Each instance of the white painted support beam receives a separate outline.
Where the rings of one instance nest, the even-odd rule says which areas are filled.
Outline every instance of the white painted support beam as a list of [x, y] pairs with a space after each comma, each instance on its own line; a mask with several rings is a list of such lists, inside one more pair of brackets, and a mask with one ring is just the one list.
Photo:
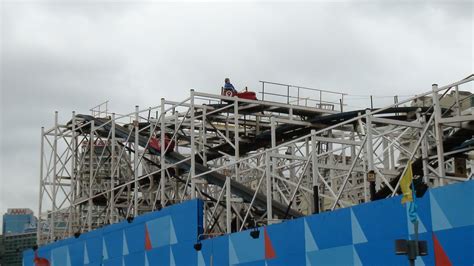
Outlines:
[[405, 126], [415, 128], [423, 128], [423, 126], [421, 124], [421, 123], [415, 121], [411, 122], [404, 121], [391, 119], [376, 117], [372, 117], [371, 120], [374, 123], [379, 123], [383, 124], [392, 125]]

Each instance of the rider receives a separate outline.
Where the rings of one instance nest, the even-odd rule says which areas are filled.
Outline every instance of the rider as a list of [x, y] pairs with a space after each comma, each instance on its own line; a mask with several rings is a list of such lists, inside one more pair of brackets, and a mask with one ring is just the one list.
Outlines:
[[224, 89], [229, 89], [233, 91], [233, 93], [237, 93], [237, 91], [234, 87], [230, 82], [230, 79], [228, 78], [225, 79]]

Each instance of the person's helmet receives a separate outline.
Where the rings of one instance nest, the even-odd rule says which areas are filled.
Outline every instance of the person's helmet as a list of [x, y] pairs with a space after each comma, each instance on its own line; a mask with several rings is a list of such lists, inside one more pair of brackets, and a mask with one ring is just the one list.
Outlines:
[[225, 83], [231, 82], [230, 81], [230, 79], [229, 78], [225, 78]]

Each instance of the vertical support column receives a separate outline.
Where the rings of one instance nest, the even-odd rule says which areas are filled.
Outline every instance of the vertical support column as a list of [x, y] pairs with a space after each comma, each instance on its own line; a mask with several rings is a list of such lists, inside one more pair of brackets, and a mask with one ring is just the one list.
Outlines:
[[267, 215], [267, 224], [271, 224], [273, 219], [272, 206], [272, 185], [271, 168], [270, 166], [271, 162], [270, 153], [267, 151], [265, 154], [265, 161], [266, 185]]
[[[326, 146], [329, 160], [328, 161], [331, 166], [333, 166], [335, 165], [333, 143], [331, 142], [326, 142]], [[335, 191], [336, 191], [338, 187], [336, 186], [338, 185], [335, 178], [335, 171], [332, 167], [330, 170], [329, 168], [329, 178], [331, 181], [331, 186], [334, 192]], [[332, 130], [328, 130], [327, 133], [328, 138], [333, 138], [333, 132]]]
[[433, 93], [432, 93], [434, 109], [435, 121], [435, 130], [436, 142], [438, 162], [438, 173], [441, 178], [439, 180], [439, 186], [444, 184], [445, 171], [444, 158], [443, 135], [442, 126], [440, 122], [441, 116], [441, 109], [437, 91], [438, 87], [438, 84], [433, 84], [432, 89]]
[[341, 94], [341, 103], [340, 101], [341, 107], [340, 105], [341, 114], [344, 110], [344, 94]]
[[225, 185], [226, 193], [226, 231], [229, 235], [231, 232], [231, 179], [230, 174], [227, 174], [226, 179], [226, 187]]
[[167, 149], [165, 141], [165, 132], [166, 128], [165, 121], [165, 99], [161, 97], [161, 105], [160, 110], [161, 108], [160, 123], [160, 148], [161, 146], [160, 161], [161, 168], [160, 177], [160, 202], [161, 208], [165, 207], [165, 203], [166, 197], [165, 197], [166, 175], [166, 169], [167, 169], [165, 157], [165, 152]]
[[300, 87], [297, 87], [297, 105], [300, 105]]
[[[277, 158], [274, 156], [272, 156], [271, 161], [272, 161], [271, 174], [271, 184], [270, 188], [272, 193], [274, 193], [273, 198], [277, 198], [278, 195], [277, 192], [272, 189], [276, 187], [276, 179], [273, 177], [276, 176], [277, 167]], [[270, 119], [271, 119], [271, 147], [273, 150], [272, 149], [271, 153], [279, 153], [272, 148], [276, 148], [276, 124], [275, 117], [272, 116]]]
[[346, 153], [347, 145], [343, 144], [341, 144], [342, 148], [341, 150], [342, 164], [345, 165], [347, 164], [347, 158]]
[[270, 119], [271, 125], [271, 148], [277, 147], [276, 146], [276, 125], [275, 118], [273, 115]]
[[[38, 213], [38, 224], [42, 223], [41, 222], [42, 208], [42, 202], [44, 187], [43, 173], [44, 169], [44, 127], [41, 127], [41, 134], [40, 155], [40, 173], [39, 177], [40, 177], [39, 183], [40, 187], [39, 192]], [[37, 226], [37, 245], [41, 245], [41, 238], [42, 234], [41, 230], [41, 226]]]
[[134, 198], [133, 196], [134, 204], [134, 211], [133, 215], [134, 217], [138, 216], [138, 182], [137, 180], [139, 176], [139, 171], [138, 167], [139, 159], [139, 128], [139, 107], [137, 104], [135, 107], [135, 117], [134, 126], [135, 130], [134, 145], [134, 152], [135, 150], [134, 159]]
[[389, 147], [390, 163], [390, 168], [391, 170], [395, 169], [395, 152], [394, 147], [393, 145]]
[[190, 169], [191, 191], [191, 197], [192, 199], [196, 198], [196, 190], [195, 186], [196, 186], [194, 178], [195, 174], [195, 120], [195, 102], [194, 91], [192, 88], [190, 91], [190, 137], [191, 139], [190, 144], [191, 148], [190, 151], [191, 165]]
[[[290, 179], [293, 179], [297, 180], [296, 175], [296, 171], [295, 167], [291, 167], [289, 170], [290, 174]], [[287, 148], [287, 152], [292, 156], [295, 156], [295, 148], [292, 143], [292, 145]], [[294, 159], [288, 159], [288, 163], [289, 165], [293, 165]]]
[[115, 147], [116, 149], [115, 125], [116, 127], [115, 118], [115, 113], [112, 113], [111, 118], [111, 172], [111, 184], [110, 205], [110, 221], [111, 223], [115, 223], [116, 221], [114, 213], [115, 211], [115, 182], [116, 173], [118, 170], [116, 164], [119, 165], [116, 161], [116, 152]]
[[367, 110], [366, 113], [366, 123], [367, 131], [366, 129], [367, 139], [367, 144], [366, 149], [367, 147], [367, 153], [368, 169], [369, 171], [374, 170], [373, 151], [373, 144], [372, 125], [372, 117], [371, 112]]
[[[179, 127], [178, 129], [179, 125], [179, 114], [176, 110], [176, 108], [173, 108], [173, 113], [175, 121], [174, 126], [175, 131], [174, 133], [175, 135], [177, 131], [178, 133]], [[179, 151], [179, 143], [177, 138], [176, 136], [175, 149], [178, 153]]]
[[315, 136], [316, 138], [316, 132], [315, 130], [311, 130], [311, 148], [312, 170], [312, 174], [313, 196], [313, 201], [312, 212], [315, 213], [319, 213], [320, 209], [319, 202], [319, 190], [318, 186], [319, 170], [317, 164], [317, 150], [316, 141]]
[[290, 87], [288, 84], [287, 89], [287, 104], [290, 104]]
[[459, 92], [458, 85], [456, 85], [455, 88], [455, 97], [456, 109], [456, 113], [459, 117], [461, 114], [461, 106], [459, 96]]
[[[429, 180], [428, 173], [429, 175], [428, 164], [428, 143], [426, 137], [426, 133], [424, 136], [423, 134], [423, 130], [420, 130], [420, 137], [422, 137], [421, 144], [422, 165], [423, 169], [423, 180], [425, 184], [428, 184]], [[424, 129], [426, 125], [426, 117], [425, 115], [421, 116], [419, 111], [418, 113], [417, 111], [417, 117]]]
[[[357, 129], [357, 128], [354, 124], [353, 129], [350, 133], [350, 139], [351, 141], [355, 141], [355, 132]], [[350, 150], [351, 158], [354, 158], [356, 155], [355, 146], [353, 143], [350, 147]]]
[[[383, 158], [383, 167], [385, 170], [389, 170], [390, 168], [390, 153], [388, 149], [389, 141], [383, 136], [381, 136], [382, 140]], [[372, 194], [375, 194], [375, 192], [374, 190]]]
[[304, 141], [305, 143], [305, 155], [308, 156], [310, 155], [310, 138], [308, 137], [306, 137]]
[[226, 120], [224, 124], [225, 124], [225, 136], [228, 140], [229, 138], [229, 133], [230, 135], [229, 130], [229, 123], [227, 119]]
[[[237, 98], [234, 102], [234, 142], [235, 150], [234, 157], [235, 163], [234, 168], [235, 176], [235, 180], [240, 180], [240, 176], [239, 165], [237, 162], [240, 158], [239, 143], [239, 116], [238, 101]], [[227, 179], [226, 188], [226, 223], [227, 233], [231, 233], [232, 212], [231, 185], [231, 179], [229, 174], [226, 178]]]
[[[149, 108], [148, 122], [150, 124], [149, 129], [149, 134], [148, 138], [154, 137], [153, 136], [154, 130], [156, 129], [156, 125], [154, 126], [152, 126], [152, 122], [150, 121], [151, 117], [150, 118], [151, 108]], [[157, 122], [159, 119], [159, 111], [156, 110], [155, 113], [155, 117]], [[157, 123], [156, 121], [155, 123]]]
[[382, 137], [382, 146], [384, 151], [383, 154], [383, 161], [384, 169], [388, 170], [390, 167], [390, 161], [389, 150], [387, 149], [388, 145], [389, 144], [387, 139]]
[[203, 108], [202, 113], [203, 117], [202, 122], [202, 131], [203, 133], [202, 144], [203, 142], [202, 147], [203, 161], [203, 165], [207, 167], [207, 153], [206, 155], [207, 149], [207, 138], [206, 119], [206, 115], [207, 109], [205, 108]]
[[[312, 137], [308, 136], [304, 139], [304, 151], [305, 156], [309, 158], [310, 155], [311, 157], [311, 155], [310, 151], [311, 152], [310, 148], [311, 144], [311, 138]], [[313, 206], [310, 206], [311, 210], [313, 209]], [[312, 172], [312, 168], [313, 168], [311, 164], [311, 170]]]
[[[179, 130], [179, 124], [180, 126], [179, 119], [179, 113], [176, 109], [176, 105], [175, 105], [172, 110], [172, 111], [174, 118], [174, 136]], [[176, 136], [175, 147], [175, 151], [178, 152], [179, 152], [179, 143], [177, 135]], [[174, 186], [174, 195], [179, 195], [179, 191], [178, 186]], [[176, 175], [179, 175], [178, 171], [176, 171]], [[183, 120], [187, 119], [186, 118], [184, 115]], [[188, 188], [184, 188], [185, 191]], [[175, 197], [177, 196], [173, 196]]]
[[261, 116], [258, 114], [256, 114], [256, 135], [260, 134], [260, 122]]
[[70, 202], [68, 218], [68, 236], [72, 236], [72, 225], [75, 220], [74, 221], [75, 201], [76, 197], [75, 193], [76, 183], [75, 166], [76, 162], [76, 134], [75, 130], [76, 126], [75, 112], [73, 111], [72, 113], [72, 117], [71, 122], [72, 120], [71, 131], [71, 140], [70, 144], [71, 154], [71, 168], [70, 177], [71, 179]]
[[88, 231], [92, 230], [92, 208], [93, 200], [92, 202], [93, 192], [93, 187], [94, 165], [94, 161], [93, 159], [95, 155], [94, 147], [94, 143], [95, 139], [94, 138], [95, 124], [93, 119], [91, 122], [90, 128], [89, 143], [90, 146], [89, 151], [89, 190], [88, 209], [88, 214], [87, 221]]
[[51, 240], [54, 240], [55, 234], [55, 219], [57, 208], [56, 204], [57, 196], [57, 186], [56, 186], [58, 178], [57, 177], [57, 167], [58, 167], [57, 163], [58, 153], [57, 146], [58, 132], [59, 134], [58, 125], [58, 111], [55, 111], [54, 124], [54, 131], [53, 152], [54, 155], [53, 160], [53, 170], [52, 187], [53, 185], [52, 194], [53, 201], [52, 204], [52, 209], [50, 229]]
[[[367, 126], [366, 132], [367, 136], [366, 147], [366, 155], [368, 167], [368, 171], [366, 175], [364, 177], [366, 180], [368, 177], [368, 173], [373, 173], [375, 180], [369, 180], [371, 199], [371, 201], [373, 197], [375, 192], [375, 187], [377, 180], [376, 175], [374, 171], [374, 162], [373, 158], [374, 154], [373, 145], [372, 124], [372, 116], [371, 111], [367, 110], [366, 111], [366, 128]], [[354, 160], [356, 159], [355, 157]]]

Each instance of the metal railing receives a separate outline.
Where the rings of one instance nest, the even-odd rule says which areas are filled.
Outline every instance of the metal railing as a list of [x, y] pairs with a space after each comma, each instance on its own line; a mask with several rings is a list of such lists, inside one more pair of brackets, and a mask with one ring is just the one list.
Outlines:
[[[278, 98], [285, 98], [287, 104], [293, 104], [314, 107], [314, 106], [323, 109], [327, 109], [334, 110], [335, 105], [339, 107], [340, 111], [344, 111], [344, 95], [348, 95], [345, 93], [318, 89], [295, 85], [265, 81], [259, 81], [262, 85], [262, 89], [260, 92], [262, 100], [268, 99], [270, 95]], [[286, 90], [286, 94], [277, 93], [268, 91], [268, 85], [272, 85], [281, 87]], [[329, 97], [329, 95], [333, 95], [332, 100], [326, 100], [324, 96]], [[313, 95], [315, 94], [320, 97], [314, 98], [309, 97], [305, 95]], [[335, 95], [337, 99], [333, 99]]]
[[95, 117], [101, 117], [101, 115], [104, 115], [105, 118], [108, 114], [108, 102], [109, 102], [108, 100], [95, 106], [90, 109], [89, 111], [91, 111], [91, 115]]

